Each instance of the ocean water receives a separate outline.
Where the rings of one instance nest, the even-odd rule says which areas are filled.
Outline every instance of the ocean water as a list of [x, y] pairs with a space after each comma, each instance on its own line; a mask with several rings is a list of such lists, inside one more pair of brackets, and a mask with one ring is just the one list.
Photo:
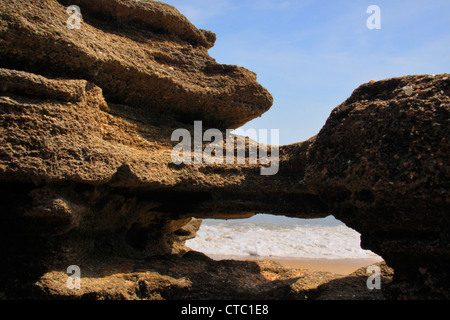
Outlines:
[[261, 214], [245, 220], [204, 220], [202, 225], [195, 238], [186, 242], [187, 246], [194, 250], [210, 255], [241, 256], [320, 259], [354, 259], [377, 258], [378, 256], [372, 252], [361, 248], [360, 243], [360, 234], [347, 226], [332, 216], [322, 219], [298, 219]]

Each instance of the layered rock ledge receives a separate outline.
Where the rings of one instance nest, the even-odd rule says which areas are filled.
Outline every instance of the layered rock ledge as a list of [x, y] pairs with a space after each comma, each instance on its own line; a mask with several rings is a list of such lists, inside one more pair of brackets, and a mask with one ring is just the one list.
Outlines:
[[[187, 283], [165, 286], [195, 265], [208, 265], [211, 271], [216, 264], [192, 253], [183, 243], [194, 236], [203, 218], [246, 218], [260, 212], [304, 218], [320, 218], [332, 214], [362, 234], [362, 246], [381, 255], [394, 271], [393, 281], [383, 290], [386, 298], [449, 298], [450, 235], [448, 191], [449, 187], [449, 148], [450, 82], [448, 74], [408, 76], [367, 83], [356, 89], [350, 98], [335, 109], [319, 134], [305, 142], [280, 147], [278, 175], [261, 176], [262, 164], [192, 165], [175, 165], [170, 157], [174, 144], [170, 136], [177, 127], [193, 131], [193, 121], [202, 120], [206, 128], [230, 129], [238, 127], [269, 110], [273, 97], [257, 82], [255, 74], [241, 67], [218, 64], [207, 52], [216, 39], [212, 32], [197, 29], [173, 7], [156, 1], [94, 0], [61, 1], [51, 0], [29, 1], [7, 0], [0, 3], [0, 253], [2, 257], [0, 284], [5, 297], [80, 298], [77, 294], [68, 294], [55, 279], [65, 279], [65, 267], [75, 264], [92, 270], [92, 278], [103, 277], [99, 286], [93, 282], [87, 298], [182, 298], [193, 288]], [[66, 5], [80, 5], [82, 15], [81, 30], [67, 28]], [[103, 291], [105, 285], [123, 289], [132, 275], [142, 278], [131, 295]], [[168, 261], [174, 279], [163, 278], [160, 261]], [[287, 298], [269, 284], [270, 298]], [[240, 298], [238, 280], [227, 298]], [[98, 261], [111, 262], [112, 270]], [[214, 286], [214, 273], [207, 281]], [[266, 269], [257, 267], [255, 274]], [[148, 272], [156, 273], [147, 280]]]

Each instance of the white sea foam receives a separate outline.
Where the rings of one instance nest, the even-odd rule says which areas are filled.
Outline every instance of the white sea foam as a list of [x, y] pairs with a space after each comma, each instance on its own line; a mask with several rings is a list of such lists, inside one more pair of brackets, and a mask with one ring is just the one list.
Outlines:
[[206, 254], [244, 256], [307, 258], [327, 258], [331, 259], [360, 258], [374, 258], [378, 256], [370, 251], [362, 249], [360, 245], [360, 234], [349, 228], [331, 216], [325, 219], [309, 220], [274, 217], [267, 215], [259, 215], [251, 219], [245, 220], [205, 220], [195, 239], [187, 241], [186, 245], [194, 250], [202, 252]]

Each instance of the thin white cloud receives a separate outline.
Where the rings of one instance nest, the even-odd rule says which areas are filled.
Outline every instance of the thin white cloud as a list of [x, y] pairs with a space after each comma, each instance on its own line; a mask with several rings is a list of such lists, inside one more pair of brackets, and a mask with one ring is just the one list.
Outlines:
[[194, 24], [198, 27], [202, 27], [216, 17], [220, 15], [226, 14], [238, 7], [230, 0], [165, 0], [165, 2], [174, 6]]

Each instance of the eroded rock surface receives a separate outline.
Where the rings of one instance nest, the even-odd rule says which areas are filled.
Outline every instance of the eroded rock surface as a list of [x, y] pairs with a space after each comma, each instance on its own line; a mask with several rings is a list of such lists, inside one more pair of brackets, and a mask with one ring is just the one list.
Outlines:
[[326, 124], [309, 150], [308, 163], [304, 182], [319, 194], [322, 200], [332, 208], [335, 216], [361, 233], [362, 246], [380, 254], [396, 272], [397, 287], [395, 296], [448, 297], [450, 256], [450, 217], [448, 192], [449, 188], [450, 138], [450, 80], [448, 74], [438, 75], [408, 76], [366, 84], [357, 89], [348, 100], [334, 110]]
[[[364, 267], [347, 276], [328, 272], [312, 271], [305, 269], [287, 268], [273, 261], [240, 261], [228, 260], [216, 261], [192, 251], [181, 257], [170, 256], [144, 261], [125, 259], [115, 259], [104, 261], [89, 261], [84, 266], [79, 290], [69, 289], [66, 284], [70, 279], [63, 266], [45, 274], [30, 288], [24, 289], [31, 297], [45, 299], [103, 300], [256, 300], [385, 300], [381, 290], [367, 290], [367, 279], [369, 275]], [[392, 280], [392, 270], [383, 263], [379, 265], [382, 287]]]
[[[213, 46], [216, 37], [213, 33], [197, 29], [172, 6], [156, 1], [126, 1], [122, 0], [88, 1], [66, 1], [46, 0], [32, 1], [6, 0], [0, 4], [3, 19], [0, 28], [0, 52], [1, 66], [56, 77], [87, 80], [101, 87], [108, 101], [126, 105], [147, 111], [154, 117], [165, 115], [189, 124], [201, 118], [208, 126], [223, 129], [235, 128], [264, 113], [271, 107], [273, 100], [269, 92], [256, 82], [256, 74], [240, 67], [219, 64], [206, 53], [208, 48]], [[79, 4], [82, 15], [81, 29], [69, 29], [66, 22], [69, 18], [65, 6]]]
[[[172, 6], [153, 1], [97, 0], [58, 1], [54, 0], [28, 1], [8, 0], [0, 2], [0, 220], [1, 286], [7, 297], [19, 297], [24, 293], [51, 298], [70, 297], [54, 279], [63, 278], [64, 266], [78, 263], [95, 268], [99, 261], [130, 261], [133, 266], [148, 260], [157, 265], [164, 255], [183, 255], [188, 251], [183, 242], [195, 236], [202, 218], [245, 218], [261, 212], [307, 218], [320, 218], [332, 214], [362, 234], [362, 246], [381, 255], [395, 271], [394, 280], [385, 294], [390, 298], [449, 298], [449, 218], [448, 214], [450, 81], [447, 74], [431, 76], [407, 76], [361, 85], [348, 100], [334, 110], [321, 132], [310, 140], [280, 148], [280, 171], [274, 176], [260, 175], [261, 164], [193, 165], [175, 165], [171, 158], [171, 133], [179, 127], [193, 131], [194, 120], [203, 120], [205, 128], [232, 129], [264, 113], [272, 104], [272, 96], [256, 82], [256, 74], [241, 67], [218, 64], [207, 52], [216, 39], [213, 33], [196, 28]], [[189, 283], [176, 283], [174, 292], [165, 287], [160, 291], [150, 288], [169, 279], [136, 275], [142, 282], [128, 280], [127, 272], [138, 272], [134, 268], [110, 273], [86, 289], [92, 298], [159, 298], [179, 298], [186, 294]], [[66, 5], [80, 5], [83, 16], [80, 30], [67, 28]], [[171, 256], [174, 272], [187, 261]], [[130, 295], [123, 293], [127, 281], [131, 281]], [[104, 294], [104, 284], [118, 287]], [[229, 296], [239, 297], [237, 284]], [[92, 274], [102, 278], [103, 267]]]

